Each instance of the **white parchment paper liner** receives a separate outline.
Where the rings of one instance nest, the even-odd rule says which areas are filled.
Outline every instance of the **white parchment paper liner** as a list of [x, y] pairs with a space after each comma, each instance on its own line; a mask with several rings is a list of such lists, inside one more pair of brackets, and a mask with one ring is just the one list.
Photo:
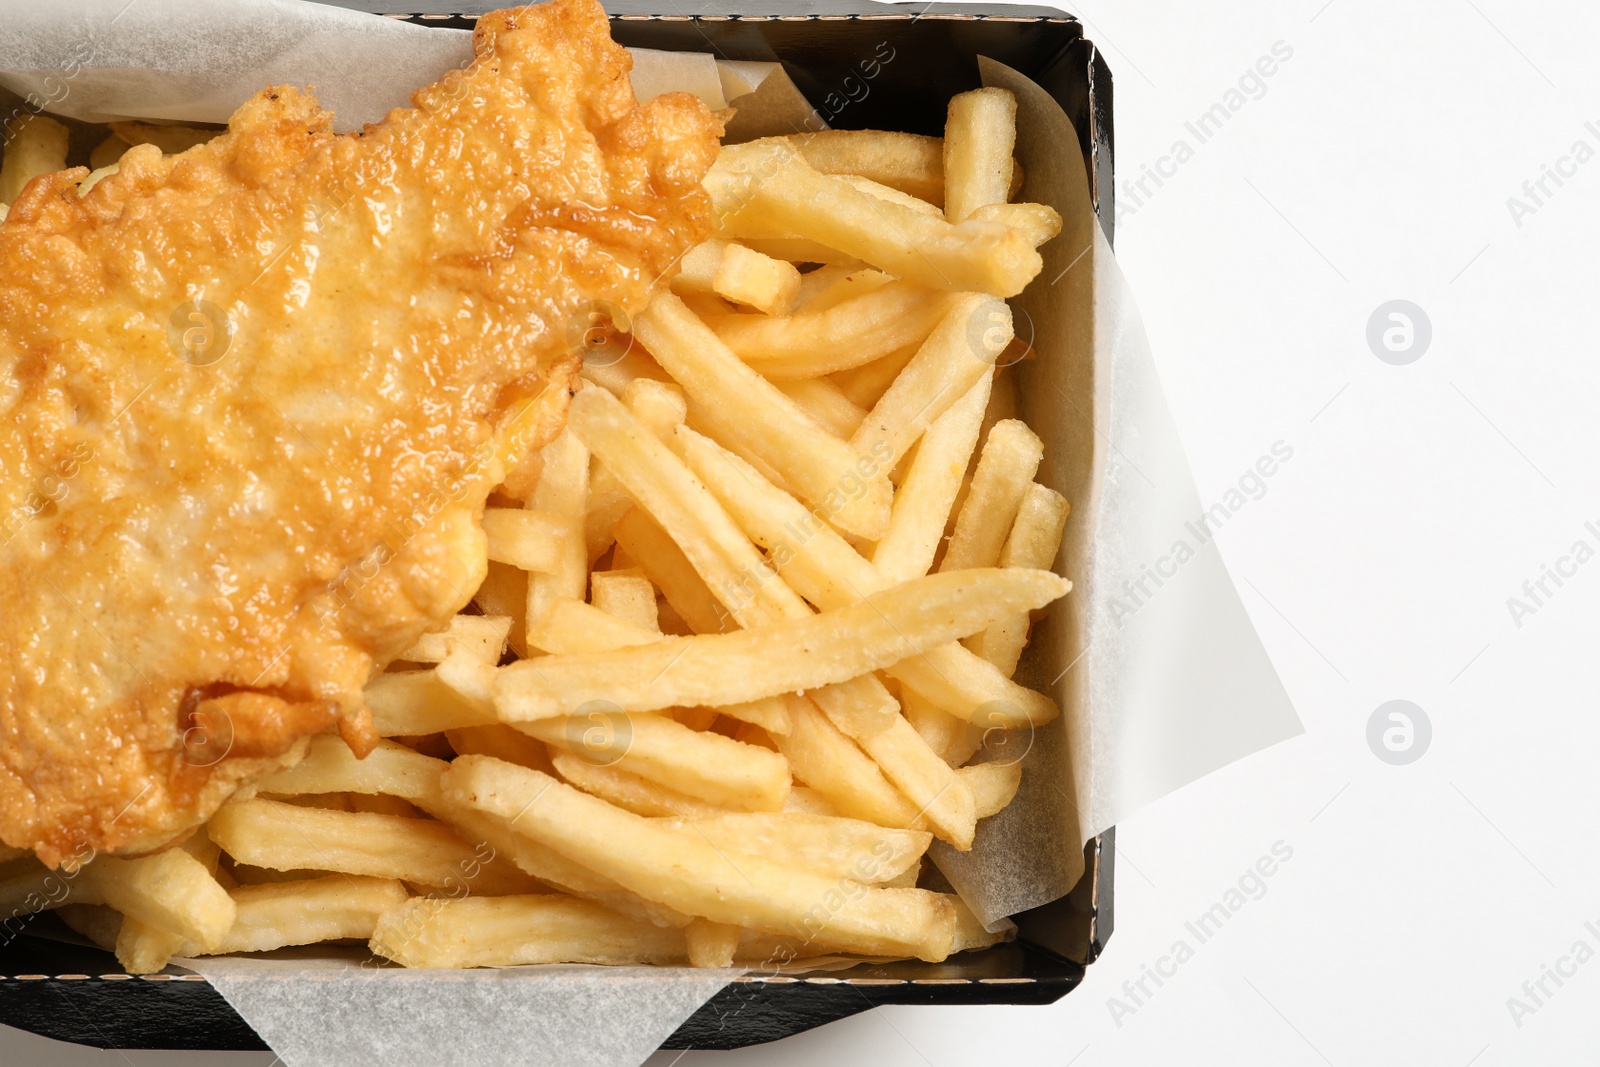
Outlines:
[[[1005, 916], [1061, 897], [1082, 874], [1082, 843], [1148, 802], [1224, 765], [1302, 731], [1212, 541], [1197, 545], [1186, 525], [1202, 511], [1131, 296], [1094, 216], [1072, 122], [1041, 88], [1011, 69], [983, 59], [985, 81], [1011, 89], [1019, 100], [1017, 153], [1028, 177], [1023, 197], [1053, 204], [1065, 218], [1064, 234], [1044, 247], [1044, 272], [1015, 303], [1019, 335], [1032, 341], [1039, 358], [1018, 366], [1022, 414], [1047, 444], [1039, 479], [1068, 495], [1074, 509], [1058, 567], [1076, 586], [1039, 625], [1018, 677], [1059, 697], [1065, 717], [1031, 734], [992, 739], [982, 758], [1024, 759], [1022, 789], [1009, 809], [982, 823], [970, 854], [936, 845], [934, 858], [950, 882], [991, 927]], [[412, 90], [471, 60], [468, 32], [436, 29], [290, 0], [136, 0], [128, 6], [69, 0], [44, 5], [0, 0], [0, 84], [58, 114], [95, 121], [130, 118], [223, 122], [244, 98], [268, 82], [313, 85], [344, 131], [405, 105]], [[735, 974], [678, 968], [529, 967], [459, 972], [363, 967], [357, 959], [312, 949], [281, 958], [205, 958], [181, 962], [205, 976], [290, 1067], [376, 1063], [397, 1067], [438, 1063], [636, 1065]], [[642, 98], [671, 87], [696, 91], [714, 108], [762, 84], [773, 65], [731, 64], [635, 49], [635, 86]], [[821, 127], [780, 69], [744, 116], [737, 138]], [[1193, 554], [1132, 612], [1113, 610], [1113, 598], [1186, 538]]]
[[637, 1065], [649, 1057], [679, 1024], [738, 975], [739, 971], [563, 965], [459, 971], [364, 967], [360, 961], [336, 958], [266, 959], [217, 957], [183, 962], [205, 976], [289, 1067], [311, 1064], [345, 1067], [482, 1067], [499, 1064], [557, 1067], [576, 1065]]

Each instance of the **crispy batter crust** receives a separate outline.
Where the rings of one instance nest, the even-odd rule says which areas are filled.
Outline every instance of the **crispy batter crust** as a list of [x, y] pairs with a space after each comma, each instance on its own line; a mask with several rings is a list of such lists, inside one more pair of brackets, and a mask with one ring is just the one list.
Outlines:
[[144, 145], [80, 200], [81, 169], [35, 179], [0, 228], [0, 757], [0, 838], [53, 864], [96, 851], [147, 851], [185, 834], [244, 781], [300, 757], [300, 738], [336, 724], [356, 745], [371, 739], [359, 693], [369, 674], [465, 604], [483, 575], [482, 503], [508, 462], [509, 441], [537, 445], [557, 431], [574, 383], [579, 339], [596, 303], [636, 311], [683, 250], [709, 233], [709, 206], [698, 182], [714, 158], [719, 128], [699, 100], [676, 93], [637, 106], [626, 76], [631, 63], [594, 0], [561, 0], [480, 20], [474, 59], [359, 135], [335, 136], [312, 98], [288, 86], [263, 91], [240, 108], [223, 137], [172, 158]]

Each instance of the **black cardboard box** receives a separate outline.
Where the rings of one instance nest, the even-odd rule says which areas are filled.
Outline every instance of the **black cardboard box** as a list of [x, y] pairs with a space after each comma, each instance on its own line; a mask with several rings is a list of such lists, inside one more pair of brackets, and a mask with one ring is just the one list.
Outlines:
[[[1077, 19], [1050, 8], [1001, 5], [878, 4], [867, 0], [721, 0], [660, 4], [660, 0], [607, 1], [615, 40], [625, 45], [667, 50], [708, 51], [730, 60], [781, 61], [792, 80], [834, 128], [882, 128], [937, 134], [943, 126], [947, 98], [980, 85], [976, 56], [989, 56], [1032, 78], [1058, 101], [1077, 127], [1078, 144], [1060, 149], [1081, 154], [1100, 226], [1111, 240], [1114, 214], [1111, 76]], [[699, 1009], [663, 1044], [662, 1048], [731, 1049], [778, 1039], [883, 1004], [1047, 1004], [1075, 989], [1112, 932], [1114, 830], [1088, 842], [1084, 876], [1067, 897], [1016, 916], [1018, 940], [935, 964], [906, 961], [817, 975], [751, 976], [729, 985]], [[40, 935], [66, 929], [46, 914], [0, 946], [0, 1023], [50, 1037], [106, 1049], [266, 1050], [267, 1046], [199, 975], [176, 973], [139, 977], [125, 974], [110, 953]], [[407, 15], [422, 25], [470, 28], [478, 15], [504, 3], [459, 4], [467, 13]], [[394, 15], [385, 0], [331, 0], [341, 7]]]

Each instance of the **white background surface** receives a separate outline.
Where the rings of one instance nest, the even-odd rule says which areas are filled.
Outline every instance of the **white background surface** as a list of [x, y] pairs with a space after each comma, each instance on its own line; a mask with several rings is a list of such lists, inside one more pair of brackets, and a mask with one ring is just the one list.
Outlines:
[[[1600, 957], [1586, 962], [1537, 1006], [1521, 987], [1583, 942], [1600, 953], [1600, 863], [1592, 846], [1600, 810], [1594, 755], [1600, 750], [1600, 557], [1586, 564], [1518, 628], [1505, 602], [1582, 539], [1600, 550], [1600, 440], [1600, 362], [1595, 355], [1600, 158], [1585, 164], [1518, 226], [1505, 202], [1582, 140], [1600, 152], [1600, 13], [1592, 5], [1478, 0], [1266, 0], [1198, 5], [1178, 0], [1098, 0], [1074, 5], [1114, 69], [1118, 178], [1135, 178], [1184, 138], [1195, 154], [1117, 226], [1117, 253], [1135, 290], [1204, 501], [1215, 501], [1279, 439], [1295, 456], [1218, 535], [1245, 601], [1308, 729], [1305, 736], [1211, 776], [1118, 828], [1116, 933], [1081, 989], [1049, 1008], [889, 1008], [744, 1053], [658, 1054], [651, 1066], [1066, 1064], [1478, 1065], [1591, 1063], [1600, 1029]], [[1368, 316], [1395, 297], [1420, 304], [1433, 324], [1431, 347], [1407, 367], [1380, 362], [1365, 341]], [[1406, 767], [1382, 763], [1367, 746], [1366, 722], [1381, 702], [1414, 700], [1434, 727], [1427, 754]], [[269, 1064], [273, 1057], [75, 1052], [12, 1031], [0, 1035], [7, 1062]], [[1204, 145], [1185, 130], [1281, 40], [1294, 54]], [[1281, 840], [1294, 855], [1203, 945], [1187, 928]], [[1162, 985], [1124, 991], [1182, 940], [1194, 951]], [[1513, 995], [1537, 1010], [1517, 1022], [1506, 1004]]]

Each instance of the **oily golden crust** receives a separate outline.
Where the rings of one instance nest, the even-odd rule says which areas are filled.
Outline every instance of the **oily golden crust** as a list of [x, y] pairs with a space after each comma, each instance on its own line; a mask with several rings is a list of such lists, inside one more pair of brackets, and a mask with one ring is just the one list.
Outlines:
[[359, 690], [372, 671], [466, 603], [484, 573], [480, 510], [517, 448], [537, 445], [556, 433], [577, 373], [571, 330], [598, 302], [635, 312], [685, 248], [709, 232], [709, 206], [698, 183], [716, 150], [717, 125], [699, 102], [677, 94], [636, 107], [626, 76], [630, 63], [594, 0], [561, 0], [480, 19], [474, 65], [414, 94], [414, 104], [353, 136], [335, 136], [313, 99], [287, 86], [261, 92], [238, 110], [225, 136], [170, 158], [148, 145], [125, 154], [120, 171], [78, 198], [81, 170], [40, 177], [20, 195], [0, 232], [0, 664], [0, 838], [57, 864], [93, 851], [141, 852], [183, 835], [244, 781], [300, 757], [299, 739], [334, 722], [357, 744], [365, 736]]

